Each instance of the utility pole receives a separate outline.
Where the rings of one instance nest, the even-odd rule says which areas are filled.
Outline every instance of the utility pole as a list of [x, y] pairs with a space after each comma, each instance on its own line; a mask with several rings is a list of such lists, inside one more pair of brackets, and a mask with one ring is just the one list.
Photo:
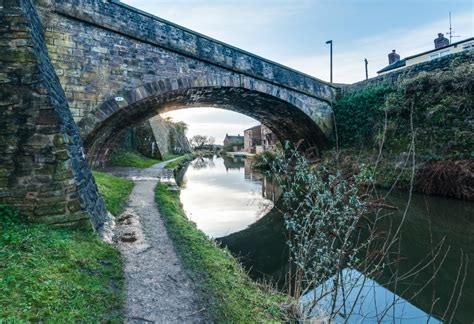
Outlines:
[[368, 79], [368, 61], [366, 57], [364, 60], [365, 64], [365, 68], [366, 80]]
[[449, 35], [450, 45], [452, 42], [452, 38], [457, 37], [461, 37], [456, 35], [455, 36], [455, 31], [452, 30], [451, 11], [450, 13], [449, 11], [449, 32], [447, 34]]
[[326, 40], [326, 44], [330, 44], [330, 83], [333, 83], [333, 42], [332, 40], [328, 40], [327, 42]]

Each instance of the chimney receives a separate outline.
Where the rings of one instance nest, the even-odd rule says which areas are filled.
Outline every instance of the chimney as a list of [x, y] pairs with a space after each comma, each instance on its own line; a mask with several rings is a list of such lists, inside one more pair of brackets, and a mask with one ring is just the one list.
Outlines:
[[400, 60], [400, 55], [397, 54], [395, 49], [393, 50], [392, 51], [392, 52], [388, 54], [389, 62], [389, 64], [391, 64]]
[[441, 48], [449, 45], [449, 41], [448, 39], [444, 37], [443, 33], [438, 33], [438, 37], [435, 39], [434, 40], [435, 49]]

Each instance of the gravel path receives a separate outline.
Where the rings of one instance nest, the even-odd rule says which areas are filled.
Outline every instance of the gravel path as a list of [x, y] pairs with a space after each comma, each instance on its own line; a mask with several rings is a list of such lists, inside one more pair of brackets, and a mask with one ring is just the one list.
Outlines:
[[136, 183], [129, 200], [128, 209], [118, 218], [116, 230], [117, 241], [125, 263], [126, 291], [126, 323], [181, 323], [210, 322], [206, 317], [205, 304], [202, 299], [195, 284], [186, 273], [184, 266], [178, 257], [155, 202], [154, 197], [154, 191], [158, 182], [173, 179], [172, 171], [163, 168], [166, 162], [162, 162], [147, 169], [123, 168], [108, 168], [103, 171], [131, 179]]

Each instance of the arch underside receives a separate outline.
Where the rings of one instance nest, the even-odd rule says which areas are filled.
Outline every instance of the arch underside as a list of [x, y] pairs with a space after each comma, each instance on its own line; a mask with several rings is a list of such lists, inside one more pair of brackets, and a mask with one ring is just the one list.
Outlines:
[[[170, 91], [161, 94], [149, 96], [124, 107], [111, 114], [86, 134], [83, 137], [89, 163], [96, 166], [105, 164], [108, 160], [111, 151], [120, 141], [124, 132], [127, 128], [141, 123], [158, 114], [178, 109], [197, 107], [212, 107], [225, 109], [241, 113], [255, 119], [270, 128], [280, 140], [287, 140], [295, 143], [302, 140], [304, 148], [315, 148], [319, 150], [327, 145], [327, 137], [310, 117], [299, 108], [283, 100], [271, 95], [239, 87], [204, 87]], [[83, 122], [82, 128], [86, 128]]]

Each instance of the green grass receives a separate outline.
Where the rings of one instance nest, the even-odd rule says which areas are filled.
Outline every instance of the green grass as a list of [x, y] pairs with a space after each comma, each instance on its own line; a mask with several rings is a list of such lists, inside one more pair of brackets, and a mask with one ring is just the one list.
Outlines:
[[192, 154], [185, 154], [187, 155], [183, 155], [176, 159], [177, 160], [172, 161], [165, 165], [165, 168], [173, 170], [180, 166], [180, 164], [186, 161], [190, 161], [194, 159], [196, 157]]
[[220, 248], [191, 222], [186, 217], [180, 202], [179, 193], [168, 191], [166, 184], [159, 184], [156, 189], [156, 199], [166, 223], [167, 228], [182, 259], [192, 273], [197, 282], [202, 283], [205, 294], [209, 296], [210, 312], [216, 322], [236, 322], [243, 323], [258, 322], [283, 321], [287, 318], [281, 305], [291, 303], [290, 297], [271, 290], [266, 290], [250, 279], [241, 267], [237, 260], [226, 250]]
[[147, 168], [153, 165], [161, 162], [166, 161], [182, 156], [182, 155], [169, 154], [165, 155], [164, 159], [162, 160], [149, 158], [143, 155], [138, 152], [132, 151], [121, 150], [121, 151], [116, 152], [111, 156], [110, 164], [114, 166], [130, 167], [141, 168]]
[[121, 259], [118, 251], [111, 245], [101, 242], [91, 230], [47, 227], [46, 225], [28, 224], [22, 221], [6, 207], [0, 205], [0, 323], [37, 322], [55, 323], [68, 322], [96, 323], [100, 322], [123, 323], [123, 280]]
[[163, 161], [167, 161], [172, 159], [177, 158], [181, 156], [182, 156], [184, 155], [169, 154], [167, 156], [166, 154]]
[[149, 158], [144, 156], [137, 152], [127, 151], [123, 150], [113, 154], [109, 163], [114, 166], [130, 167], [141, 168], [147, 168], [157, 163], [161, 162], [161, 160]]
[[107, 209], [115, 216], [119, 215], [123, 211], [123, 207], [127, 200], [134, 186], [133, 181], [126, 179], [110, 175], [110, 174], [94, 171], [93, 174], [97, 184], [99, 190], [105, 202]]

